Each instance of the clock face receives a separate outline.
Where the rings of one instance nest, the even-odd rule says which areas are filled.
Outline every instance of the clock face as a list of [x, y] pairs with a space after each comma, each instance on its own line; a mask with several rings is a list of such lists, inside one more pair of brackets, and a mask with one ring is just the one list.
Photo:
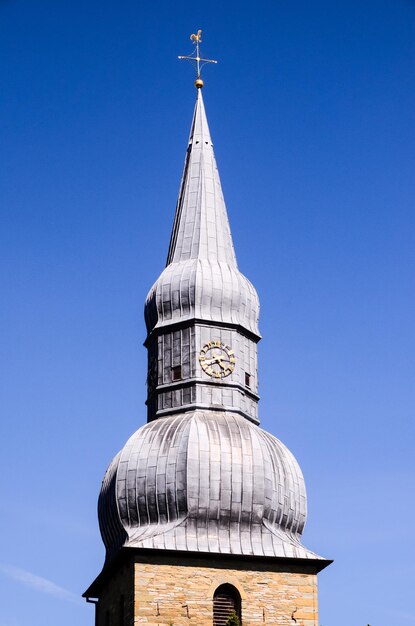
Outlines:
[[234, 352], [230, 346], [220, 341], [210, 341], [202, 347], [199, 356], [199, 361], [202, 368], [205, 373], [213, 378], [219, 379], [230, 375], [234, 371], [235, 365], [235, 357]]

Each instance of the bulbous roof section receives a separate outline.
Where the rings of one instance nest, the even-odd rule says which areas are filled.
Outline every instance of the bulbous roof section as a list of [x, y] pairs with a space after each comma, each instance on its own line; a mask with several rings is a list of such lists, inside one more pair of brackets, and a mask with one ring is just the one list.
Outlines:
[[195, 318], [210, 322], [222, 322], [241, 326], [258, 336], [259, 302], [256, 290], [246, 277], [235, 267], [223, 261], [195, 258], [168, 265], [150, 290], [145, 303], [145, 317], [148, 334], [154, 329], [179, 321]]
[[110, 465], [103, 480], [98, 506], [100, 529], [109, 560], [122, 546], [232, 554], [315, 559], [320, 558], [302, 545], [300, 539], [306, 519], [306, 494], [302, 473], [294, 457], [280, 441], [239, 415], [220, 411], [205, 411], [195, 410], [150, 422], [135, 432]]

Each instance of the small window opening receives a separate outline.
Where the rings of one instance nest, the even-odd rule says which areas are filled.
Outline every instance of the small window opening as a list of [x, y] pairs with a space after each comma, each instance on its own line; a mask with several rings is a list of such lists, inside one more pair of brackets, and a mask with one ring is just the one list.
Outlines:
[[251, 387], [251, 375], [249, 373], [245, 373], [245, 386], [249, 388]]
[[177, 366], [172, 367], [172, 380], [174, 381], [181, 380], [182, 376], [182, 370], [181, 365]]
[[230, 625], [235, 626], [242, 626], [241, 621], [241, 596], [236, 588], [229, 584], [222, 584], [216, 590], [213, 599], [213, 626], [226, 626]]

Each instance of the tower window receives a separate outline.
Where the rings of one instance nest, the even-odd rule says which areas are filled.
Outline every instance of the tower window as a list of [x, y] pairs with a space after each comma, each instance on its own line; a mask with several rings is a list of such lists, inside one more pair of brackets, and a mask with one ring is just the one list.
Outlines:
[[213, 599], [213, 626], [241, 626], [241, 597], [237, 589], [233, 586], [229, 584], [222, 584], [216, 590]]
[[245, 372], [245, 386], [249, 388], [251, 387], [251, 375], [249, 373]]
[[182, 380], [182, 370], [181, 365], [176, 366], [172, 367], [172, 381]]

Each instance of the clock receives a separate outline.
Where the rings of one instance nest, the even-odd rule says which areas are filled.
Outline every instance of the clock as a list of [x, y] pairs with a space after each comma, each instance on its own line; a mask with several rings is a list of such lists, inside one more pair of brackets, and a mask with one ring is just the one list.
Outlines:
[[200, 364], [204, 372], [212, 378], [220, 379], [230, 375], [234, 371], [236, 359], [235, 358], [234, 352], [230, 346], [220, 341], [209, 341], [200, 349], [199, 360]]

